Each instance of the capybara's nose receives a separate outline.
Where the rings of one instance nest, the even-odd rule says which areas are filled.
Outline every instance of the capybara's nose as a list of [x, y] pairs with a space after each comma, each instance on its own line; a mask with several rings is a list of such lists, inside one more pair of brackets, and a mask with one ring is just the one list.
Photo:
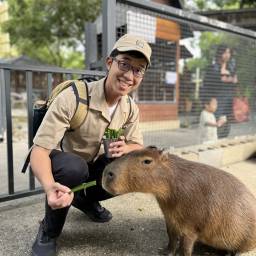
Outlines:
[[109, 170], [106, 175], [108, 181], [112, 181], [113, 180], [115, 176], [113, 172], [110, 170]]

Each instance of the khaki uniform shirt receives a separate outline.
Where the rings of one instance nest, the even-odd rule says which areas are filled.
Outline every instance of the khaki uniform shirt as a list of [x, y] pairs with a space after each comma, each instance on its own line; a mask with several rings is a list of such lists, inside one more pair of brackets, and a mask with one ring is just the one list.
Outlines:
[[139, 130], [139, 109], [132, 99], [129, 100], [128, 96], [124, 96], [121, 98], [111, 119], [109, 115], [109, 111], [104, 92], [104, 78], [98, 81], [89, 83], [88, 85], [89, 93], [89, 105], [87, 117], [82, 125], [74, 131], [67, 131], [70, 127], [70, 121], [75, 112], [76, 106], [76, 99], [72, 87], [69, 87], [61, 92], [55, 99], [49, 108], [41, 124], [33, 141], [34, 144], [50, 150], [55, 149], [60, 149], [60, 142], [64, 136], [62, 147], [65, 152], [72, 152], [79, 155], [88, 161], [92, 161], [95, 157], [95, 156], [103, 153], [102, 138], [107, 127], [114, 129], [124, 128], [124, 135], [126, 139], [126, 143], [134, 143], [143, 145], [143, 140], [142, 135]]

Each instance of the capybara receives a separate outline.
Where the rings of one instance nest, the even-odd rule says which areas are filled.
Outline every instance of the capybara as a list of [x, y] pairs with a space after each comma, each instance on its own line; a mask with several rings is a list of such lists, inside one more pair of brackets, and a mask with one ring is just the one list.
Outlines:
[[152, 193], [156, 198], [165, 218], [166, 225], [169, 238], [168, 252], [170, 256], [176, 255], [177, 249], [184, 256], [188, 256], [192, 255], [194, 243], [198, 241], [215, 248], [228, 251], [233, 255], [251, 250], [256, 248], [256, 199], [243, 183], [231, 174], [208, 165], [183, 159], [177, 156], [152, 147], [149, 147], [144, 149], [131, 152], [115, 160], [104, 169], [102, 180], [103, 188], [112, 194], [116, 195], [131, 192], [137, 192]]

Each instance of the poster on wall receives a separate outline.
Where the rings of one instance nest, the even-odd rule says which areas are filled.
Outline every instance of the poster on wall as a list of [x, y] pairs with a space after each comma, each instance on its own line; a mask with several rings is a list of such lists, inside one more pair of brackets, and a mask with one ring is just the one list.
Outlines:
[[177, 76], [176, 72], [171, 71], [167, 71], [165, 74], [165, 83], [168, 85], [174, 85], [176, 84]]

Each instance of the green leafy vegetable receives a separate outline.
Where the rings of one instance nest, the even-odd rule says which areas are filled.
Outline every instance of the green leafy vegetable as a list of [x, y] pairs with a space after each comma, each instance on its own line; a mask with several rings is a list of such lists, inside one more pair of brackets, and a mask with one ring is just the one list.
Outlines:
[[122, 134], [123, 135], [124, 130], [121, 128], [117, 130], [115, 129], [107, 128], [104, 134], [104, 138], [109, 139], [115, 139], [119, 138]]
[[86, 189], [92, 186], [95, 186], [96, 185], [96, 181], [90, 181], [92, 182], [83, 183], [71, 189], [72, 190], [68, 193], [71, 194], [73, 191], [73, 193], [81, 190]]

